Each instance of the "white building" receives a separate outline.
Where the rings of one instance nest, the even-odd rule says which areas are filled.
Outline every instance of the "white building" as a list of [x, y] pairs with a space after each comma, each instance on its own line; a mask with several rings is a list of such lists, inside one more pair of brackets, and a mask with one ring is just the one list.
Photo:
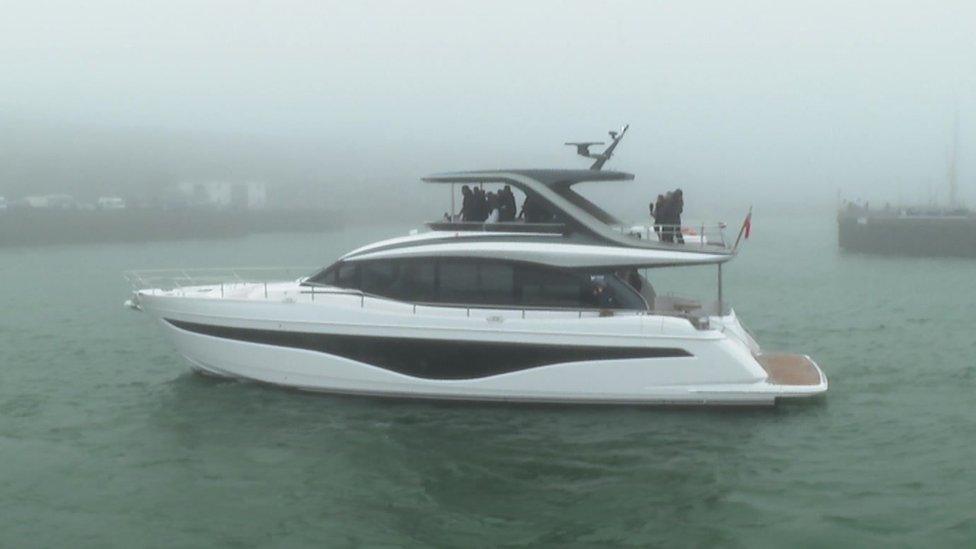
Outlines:
[[50, 195], [36, 195], [24, 197], [23, 201], [29, 206], [33, 208], [48, 209], [59, 209], [63, 210], [75, 208], [75, 202], [72, 196], [64, 194], [52, 194]]
[[266, 185], [261, 182], [199, 181], [184, 181], [177, 185], [178, 192], [186, 199], [188, 204], [195, 206], [215, 207], [222, 209], [228, 208], [243, 209], [261, 209], [265, 207], [267, 202], [267, 196]]
[[98, 199], [97, 205], [98, 209], [107, 210], [118, 210], [126, 208], [126, 203], [121, 197], [109, 196], [103, 196]]

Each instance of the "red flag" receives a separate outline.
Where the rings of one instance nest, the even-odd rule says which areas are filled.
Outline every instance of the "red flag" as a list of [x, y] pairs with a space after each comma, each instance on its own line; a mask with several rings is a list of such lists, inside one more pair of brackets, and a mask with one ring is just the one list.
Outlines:
[[732, 247], [732, 252], [735, 253], [738, 249], [740, 242], [743, 238], [748, 239], [751, 233], [751, 223], [752, 209], [751, 207], [746, 217], [743, 222], [735, 241], [734, 245]]

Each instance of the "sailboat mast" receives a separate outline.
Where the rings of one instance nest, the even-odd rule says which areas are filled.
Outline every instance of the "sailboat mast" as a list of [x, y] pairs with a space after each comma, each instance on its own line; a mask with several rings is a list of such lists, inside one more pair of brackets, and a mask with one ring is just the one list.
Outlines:
[[958, 153], [959, 129], [959, 115], [957, 110], [954, 120], [953, 141], [952, 148], [950, 153], [948, 170], [949, 198], [949, 204], [950, 208], [954, 209], [958, 207], [957, 159]]

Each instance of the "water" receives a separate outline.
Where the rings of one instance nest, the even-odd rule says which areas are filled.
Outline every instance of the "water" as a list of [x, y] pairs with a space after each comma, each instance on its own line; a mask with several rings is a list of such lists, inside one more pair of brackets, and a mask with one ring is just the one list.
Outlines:
[[[804, 545], [972, 545], [976, 537], [976, 473], [974, 469], [976, 342], [972, 327], [976, 262], [961, 260], [884, 259], [838, 253], [833, 219], [827, 214], [788, 218], [757, 215], [754, 234], [741, 256], [726, 269], [726, 295], [766, 348], [809, 353], [824, 367], [832, 386], [825, 401], [755, 410], [709, 410], [489, 405], [396, 401], [306, 394], [250, 384], [217, 381], [193, 374], [144, 316], [121, 308], [128, 290], [119, 273], [132, 268], [323, 264], [352, 246], [404, 230], [385, 227], [320, 235], [269, 235], [238, 240], [0, 250], [0, 546], [197, 547], [404, 545], [681, 545], [784, 546], [798, 540]], [[688, 269], [655, 278], [659, 289], [711, 295], [714, 269]]]

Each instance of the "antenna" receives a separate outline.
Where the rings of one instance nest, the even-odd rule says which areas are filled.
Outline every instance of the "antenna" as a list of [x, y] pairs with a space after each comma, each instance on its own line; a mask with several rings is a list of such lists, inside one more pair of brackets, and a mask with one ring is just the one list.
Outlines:
[[629, 124], [622, 127], [622, 129], [618, 132], [610, 130], [609, 135], [612, 141], [609, 146], [606, 147], [602, 153], [593, 153], [588, 148], [594, 145], [603, 145], [603, 142], [567, 142], [565, 145], [577, 147], [577, 154], [584, 157], [595, 159], [595, 161], [590, 167], [591, 170], [600, 171], [603, 166], [612, 156], [615, 149], [624, 136], [629, 127]]
[[949, 155], [949, 162], [947, 175], [949, 188], [949, 205], [950, 209], [956, 209], [958, 205], [957, 163], [959, 134], [959, 113], [957, 108], [954, 120], [953, 141], [952, 148]]

